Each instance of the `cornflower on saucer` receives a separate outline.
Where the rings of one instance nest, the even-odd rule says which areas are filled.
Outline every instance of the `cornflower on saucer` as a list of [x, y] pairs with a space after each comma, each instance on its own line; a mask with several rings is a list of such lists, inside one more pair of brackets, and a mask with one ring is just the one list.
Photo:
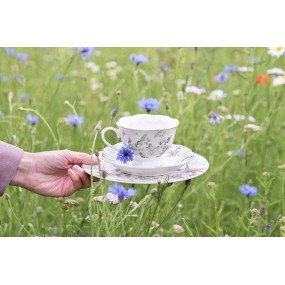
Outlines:
[[115, 158], [125, 164], [129, 161], [132, 161], [134, 158], [134, 152], [132, 150], [125, 147], [123, 147], [118, 151], [117, 158]]

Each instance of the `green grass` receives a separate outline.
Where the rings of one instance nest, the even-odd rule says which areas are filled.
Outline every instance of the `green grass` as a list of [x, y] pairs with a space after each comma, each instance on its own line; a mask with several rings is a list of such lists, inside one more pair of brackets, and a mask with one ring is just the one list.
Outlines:
[[[135, 209], [131, 207], [129, 199], [118, 205], [93, 201], [95, 197], [106, 194], [111, 183], [104, 180], [93, 184], [91, 188], [79, 191], [68, 198], [57, 199], [40, 196], [10, 185], [6, 191], [10, 198], [0, 197], [0, 236], [50, 236], [56, 228], [56, 236], [221, 236], [284, 236], [280, 228], [284, 223], [279, 220], [285, 214], [284, 187], [285, 183], [285, 170], [277, 167], [285, 163], [285, 115], [284, 110], [285, 86], [273, 87], [270, 80], [268, 84], [257, 85], [255, 79], [258, 74], [266, 74], [266, 70], [275, 67], [284, 69], [285, 57], [276, 58], [267, 54], [267, 48], [199, 48], [197, 52], [192, 48], [98, 48], [86, 62], [75, 48], [16, 48], [17, 52], [29, 53], [29, 61], [21, 62], [14, 56], [7, 56], [5, 48], [0, 48], [0, 75], [8, 75], [8, 80], [0, 80], [0, 111], [5, 115], [0, 121], [0, 139], [26, 150], [35, 152], [58, 149], [68, 149], [90, 153], [105, 148], [99, 134], [93, 148], [96, 123], [102, 120], [102, 128], [115, 125], [116, 120], [127, 112], [131, 115], [144, 112], [137, 104], [142, 97], [154, 97], [161, 101], [161, 107], [153, 114], [165, 114], [180, 120], [175, 143], [184, 145], [208, 159], [210, 167], [206, 173], [192, 180], [191, 185], [185, 189], [185, 182], [156, 185], [136, 185], [137, 194], [134, 200], [140, 205]], [[223, 116], [236, 114], [255, 117], [255, 125], [261, 126], [262, 130], [257, 132], [245, 131], [244, 126], [250, 122], [246, 119], [240, 121], [225, 119], [215, 126], [208, 121], [211, 110]], [[216, 83], [211, 79], [224, 69], [225, 65], [253, 67], [253, 72], [229, 74], [229, 80], [224, 83]], [[207, 92], [199, 96], [185, 93], [182, 101], [178, 100], [177, 93], [185, 90], [186, 85], [203, 86]], [[74, 111], [86, 119], [81, 126], [76, 128], [65, 123], [65, 118]], [[258, 188], [257, 197], [244, 197], [238, 187], [248, 182]], [[220, 88], [225, 89], [228, 95], [220, 101], [210, 101], [206, 99], [212, 91]], [[129, 60], [130, 53], [143, 54], [149, 57], [149, 62], [138, 66]], [[26, 115], [37, 111], [42, 117], [33, 129], [26, 119]], [[175, 233], [172, 227], [176, 224], [182, 226], [185, 232]], [[94, 63], [98, 70], [94, 72], [86, 66], [87, 61]], [[162, 72], [161, 65], [167, 61], [170, 65], [168, 72]], [[117, 116], [112, 119], [111, 112], [116, 105], [120, 108]], [[78, 200], [79, 206], [66, 205], [68, 199]], [[259, 211], [263, 204], [267, 205], [265, 213], [260, 216]], [[110, 68], [105, 65], [114, 60], [117, 66]], [[266, 233], [265, 228], [269, 221], [271, 225], [270, 233]], [[57, 80], [56, 74], [64, 74], [64, 80]], [[20, 94], [26, 94], [26, 101], [20, 101]], [[229, 109], [225, 114], [221, 110], [221, 105]], [[21, 80], [14, 80], [16, 74], [21, 74]], [[240, 150], [244, 151], [243, 157], [235, 154]], [[18, 111], [19, 107], [35, 111]], [[258, 62], [253, 63], [252, 58], [259, 58]], [[234, 96], [235, 90], [240, 90], [240, 94]], [[117, 141], [114, 135], [110, 140]], [[158, 191], [153, 194], [154, 187]]]

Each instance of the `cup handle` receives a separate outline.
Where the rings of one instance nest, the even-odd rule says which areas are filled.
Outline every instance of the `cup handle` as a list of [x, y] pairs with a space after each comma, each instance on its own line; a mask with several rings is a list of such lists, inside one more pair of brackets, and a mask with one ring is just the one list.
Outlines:
[[114, 146], [109, 143], [105, 138], [105, 133], [108, 131], [114, 131], [119, 139], [120, 137], [120, 130], [112, 127], [106, 127], [108, 128], [104, 128], [101, 132], [101, 135], [102, 139], [106, 145], [116, 150], [117, 150]]

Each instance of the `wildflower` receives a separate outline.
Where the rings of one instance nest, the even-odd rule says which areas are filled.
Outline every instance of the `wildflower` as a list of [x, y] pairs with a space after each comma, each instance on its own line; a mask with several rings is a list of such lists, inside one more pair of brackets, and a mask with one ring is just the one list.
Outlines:
[[105, 201], [105, 197], [101, 196], [96, 196], [98, 197], [94, 197], [93, 200], [93, 201], [97, 201], [101, 203], [103, 203]]
[[230, 110], [226, 107], [222, 105], [220, 106], [218, 106], [218, 108], [221, 112], [225, 113], [229, 111]]
[[248, 120], [251, 122], [255, 122], [256, 121], [254, 117], [252, 116], [248, 116]]
[[55, 236], [57, 234], [57, 230], [55, 229], [53, 229], [51, 233], [51, 236]]
[[228, 80], [229, 76], [227, 73], [223, 72], [220, 73], [214, 77], [214, 82], [219, 83], [224, 83]]
[[3, 111], [2, 113], [0, 110], [0, 119], [1, 121], [4, 117]]
[[185, 91], [187, 93], [192, 93], [198, 95], [200, 95], [206, 92], [205, 88], [203, 87], [190, 86], [186, 86]]
[[23, 53], [17, 53], [17, 58], [21, 61], [27, 61], [29, 58], [29, 54]]
[[242, 157], [244, 155], [244, 151], [243, 150], [239, 150], [237, 153], [237, 156]]
[[136, 190], [133, 188], [129, 188], [127, 189], [123, 186], [116, 183], [112, 186], [109, 186], [109, 191], [113, 194], [118, 196], [119, 201], [121, 201], [127, 198], [130, 198], [136, 195]]
[[106, 199], [112, 204], [116, 204], [120, 203], [118, 196], [119, 195], [116, 195], [112, 193], [107, 193], [106, 195]]
[[14, 78], [15, 78], [15, 80], [19, 81], [23, 78], [22, 77], [20, 74], [16, 74]]
[[259, 215], [262, 216], [265, 214], [266, 210], [266, 205], [264, 204], [262, 204], [261, 208], [259, 210]]
[[136, 55], [137, 54], [131, 54], [130, 56], [130, 60], [137, 64], [138, 65], [142, 63], [147, 63], [148, 61], [148, 57], [144, 55], [140, 54]]
[[236, 72], [238, 71], [238, 66], [230, 66], [226, 65], [225, 67], [224, 65], [224, 71], [227, 72], [233, 72], [231, 73]]
[[242, 191], [242, 194], [248, 197], [250, 196], [254, 197], [252, 196], [256, 196], [257, 190], [258, 192], [257, 188], [248, 184], [246, 184], [239, 187], [241, 193]]
[[214, 182], [209, 182], [207, 185], [209, 189], [213, 189], [216, 188], [216, 183]]
[[27, 98], [26, 94], [22, 94], [24, 93], [20, 94], [20, 99], [21, 101], [25, 101]]
[[251, 130], [257, 132], [255, 131], [259, 131], [263, 129], [261, 127], [254, 124], [248, 124], [244, 126], [244, 129], [247, 130]]
[[117, 62], [115, 61], [109, 61], [111, 62], [107, 62], [105, 65], [106, 68], [113, 68], [117, 66]]
[[99, 66], [92, 62], [88, 62], [84, 65], [94, 73], [96, 73], [100, 71], [100, 67]]
[[64, 79], [64, 75], [62, 74], [57, 74], [56, 77], [58, 80], [63, 80]]
[[14, 48], [8, 48], [10, 47], [6, 48], [6, 54], [9, 56], [14, 56], [16, 53]]
[[95, 49], [95, 47], [78, 47], [77, 50], [80, 54], [81, 53], [84, 60], [87, 60], [91, 55]]
[[215, 101], [220, 100], [226, 97], [227, 95], [226, 91], [221, 89], [217, 89], [217, 90], [212, 91], [208, 97], [206, 98], [209, 100]]
[[170, 63], [168, 62], [164, 62], [161, 66], [161, 70], [166, 73], [167, 72], [170, 70]]
[[270, 234], [271, 228], [271, 224], [269, 221], [265, 227], [265, 230], [266, 234]]
[[285, 83], [285, 75], [281, 76], [275, 77], [274, 76], [272, 84], [275, 88], [277, 86], [284, 85]]
[[116, 106], [112, 111], [111, 113], [112, 117], [115, 117], [117, 115], [118, 111], [118, 107]]
[[81, 116], [78, 116], [78, 117], [73, 114], [69, 114], [71, 115], [68, 115], [67, 119], [70, 124], [72, 124], [75, 128], [79, 123], [79, 125], [83, 124], [84, 120], [85, 119]]
[[217, 125], [220, 124], [220, 117], [217, 113], [213, 112], [211, 112], [210, 115], [210, 123], [213, 124]]
[[255, 70], [251, 67], [238, 67], [238, 72], [252, 72]]
[[37, 116], [33, 116], [30, 114], [29, 113], [26, 117], [26, 118], [31, 125], [35, 125], [38, 121], [39, 117]]
[[184, 99], [184, 95], [182, 91], [179, 91], [176, 95], [176, 96], [178, 100], [178, 101], [182, 101]]
[[261, 74], [257, 76], [256, 79], [256, 83], [260, 85], [263, 85], [268, 83], [269, 79], [269, 75], [267, 74]]
[[285, 71], [281, 70], [283, 69], [277, 68], [274, 68], [267, 70], [267, 74], [274, 76], [280, 76], [285, 75]]
[[268, 54], [272, 56], [274, 56], [278, 58], [281, 56], [284, 56], [285, 54], [285, 48], [283, 47], [269, 47], [268, 50]]
[[180, 233], [184, 232], [184, 231], [183, 227], [177, 224], [176, 224], [174, 225], [173, 225], [172, 229], [174, 233]]
[[132, 161], [134, 158], [134, 152], [132, 150], [125, 147], [123, 147], [118, 151], [117, 158], [115, 158], [125, 164], [129, 161]]
[[153, 188], [151, 191], [152, 196], [153, 195], [157, 194], [158, 190], [157, 188]]
[[64, 204], [70, 207], [74, 206], [78, 206], [79, 204], [79, 202], [75, 200], [71, 199], [68, 199], [64, 201]]
[[144, 98], [140, 100], [139, 105], [142, 109], [147, 111], [149, 113], [150, 111], [154, 111], [158, 109], [160, 106], [160, 104], [158, 100], [154, 98]]

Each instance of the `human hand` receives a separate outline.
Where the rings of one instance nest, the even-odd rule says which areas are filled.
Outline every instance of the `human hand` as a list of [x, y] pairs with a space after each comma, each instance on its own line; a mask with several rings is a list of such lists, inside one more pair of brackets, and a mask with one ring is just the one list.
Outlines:
[[[79, 166], [82, 164], [91, 164], [91, 156], [85, 153], [75, 152], [68, 150], [58, 150], [54, 151], [50, 151], [34, 153], [24, 152], [22, 159], [16, 172], [10, 184], [13, 185], [20, 186], [40, 195], [56, 197], [64, 197], [72, 194], [82, 188], [89, 188], [91, 183], [90, 176]], [[92, 164], [98, 164], [97, 160], [93, 159]]]

